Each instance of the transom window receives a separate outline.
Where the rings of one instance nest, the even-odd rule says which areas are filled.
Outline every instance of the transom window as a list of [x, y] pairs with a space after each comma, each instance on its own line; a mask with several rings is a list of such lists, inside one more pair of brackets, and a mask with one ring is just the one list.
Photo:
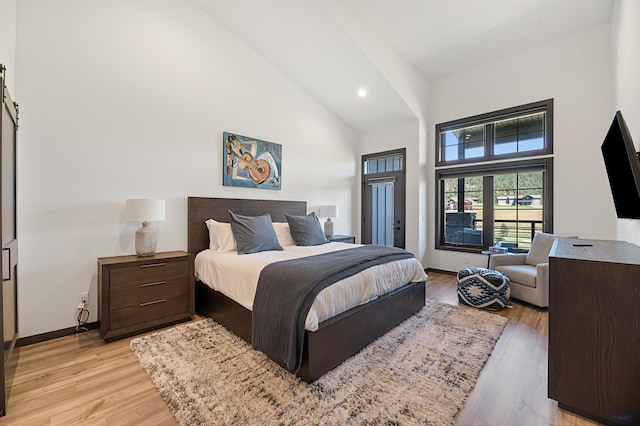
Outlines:
[[[437, 191], [436, 200], [438, 213], [436, 248], [478, 252], [498, 242], [512, 251], [527, 251], [536, 232], [552, 232], [552, 170], [553, 160], [551, 156], [552, 100], [496, 112], [442, 124], [436, 126], [436, 134], [440, 141], [436, 154], [443, 156], [436, 170]], [[498, 160], [503, 158], [510, 158], [508, 162]]]
[[377, 157], [367, 158], [363, 160], [363, 174], [365, 175], [388, 172], [401, 171], [403, 170], [403, 153], [393, 153], [391, 154]]
[[470, 162], [548, 154], [552, 154], [552, 128], [549, 123], [548, 116], [552, 114], [552, 100], [548, 100], [479, 116], [440, 124], [436, 126], [436, 134], [438, 142], [436, 156], [438, 165], [457, 164], [463, 162]]

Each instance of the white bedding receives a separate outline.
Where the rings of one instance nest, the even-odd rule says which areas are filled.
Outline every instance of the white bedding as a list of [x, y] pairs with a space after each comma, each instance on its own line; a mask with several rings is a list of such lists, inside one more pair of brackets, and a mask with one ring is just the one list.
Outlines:
[[[251, 254], [238, 255], [235, 251], [222, 252], [208, 249], [197, 254], [195, 261], [195, 274], [197, 278], [215, 290], [224, 294], [251, 311], [260, 273], [264, 267], [270, 263], [341, 250], [350, 249], [361, 245], [333, 242], [315, 246], [284, 246], [282, 251], [269, 251]], [[306, 319], [305, 328], [310, 331], [316, 331], [319, 323], [354, 307], [368, 302], [407, 283], [424, 281], [427, 277], [422, 265], [414, 258], [377, 265], [336, 283], [321, 291], [312, 306]]]

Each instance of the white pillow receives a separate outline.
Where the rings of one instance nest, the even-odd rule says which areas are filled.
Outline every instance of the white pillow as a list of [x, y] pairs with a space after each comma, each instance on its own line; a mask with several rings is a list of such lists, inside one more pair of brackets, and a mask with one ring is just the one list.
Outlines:
[[219, 223], [212, 219], [209, 219], [205, 221], [209, 234], [209, 239], [210, 241], [209, 248], [213, 250], [217, 250], [218, 246], [216, 235], [216, 231], [215, 224]]
[[274, 228], [279, 244], [283, 246], [295, 245], [295, 241], [294, 241], [290, 231], [289, 223], [277, 222], [273, 222], [272, 224]]
[[230, 223], [220, 222], [211, 219], [209, 219], [205, 222], [209, 231], [210, 244], [210, 248], [219, 252], [228, 251], [237, 251], [236, 243], [232, 232]]

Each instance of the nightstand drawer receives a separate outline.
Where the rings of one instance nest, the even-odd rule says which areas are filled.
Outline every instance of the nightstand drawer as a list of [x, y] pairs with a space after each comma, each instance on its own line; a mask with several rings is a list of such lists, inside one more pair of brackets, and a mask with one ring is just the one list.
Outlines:
[[153, 282], [170, 280], [189, 276], [189, 261], [184, 261], [156, 262], [143, 263], [138, 266], [119, 268], [114, 268], [111, 272], [110, 283], [112, 290], [116, 288]]
[[137, 324], [151, 321], [157, 319], [169, 317], [189, 311], [189, 297], [185, 295], [172, 298], [159, 298], [135, 305], [120, 309], [112, 310], [110, 314], [110, 328], [113, 330], [132, 326]]
[[187, 276], [170, 280], [163, 280], [117, 287], [111, 288], [110, 301], [110, 310], [119, 309], [125, 307], [138, 305], [138, 304], [160, 299], [166, 299], [171, 298], [189, 293], [189, 280]]

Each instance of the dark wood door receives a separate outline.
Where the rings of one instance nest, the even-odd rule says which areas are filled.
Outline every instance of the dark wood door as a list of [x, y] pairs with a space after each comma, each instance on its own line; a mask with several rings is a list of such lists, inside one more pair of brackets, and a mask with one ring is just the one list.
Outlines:
[[17, 105], [13, 101], [4, 83], [4, 67], [0, 66], [0, 85], [3, 93], [2, 102], [0, 148], [0, 238], [1, 245], [0, 268], [2, 275], [2, 291], [0, 291], [0, 328], [3, 333], [3, 365], [0, 371], [0, 415], [4, 415], [6, 411], [6, 403], [12, 380], [15, 366], [11, 356], [18, 336], [17, 281], [18, 247], [16, 219], [16, 159]]
[[405, 149], [391, 151], [363, 156], [362, 191], [362, 230], [361, 241], [366, 244], [375, 244], [405, 248], [405, 162]]

